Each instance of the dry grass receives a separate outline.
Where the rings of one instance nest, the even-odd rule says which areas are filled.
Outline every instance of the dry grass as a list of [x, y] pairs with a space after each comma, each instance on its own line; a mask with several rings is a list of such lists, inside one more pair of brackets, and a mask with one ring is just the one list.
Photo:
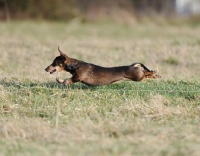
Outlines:
[[[1, 22], [0, 29], [1, 34], [0, 41], [1, 60], [0, 64], [0, 106], [0, 155], [87, 155], [161, 155], [165, 156], [170, 155], [199, 155], [200, 139], [199, 126], [200, 98], [199, 94], [200, 88], [200, 71], [199, 34], [200, 28], [189, 25], [176, 25], [136, 24], [131, 26], [108, 24], [102, 24], [52, 23], [41, 22], [37, 23], [31, 22], [12, 22], [8, 25]], [[150, 68], [158, 70], [162, 76], [161, 80], [144, 81], [140, 83], [126, 82], [107, 86], [89, 87], [79, 83], [65, 87], [55, 83], [55, 76], [67, 77], [71, 76], [65, 73], [50, 75], [44, 72], [45, 67], [51, 63], [54, 57], [58, 55], [57, 48], [58, 44], [66, 54], [72, 57], [104, 66], [127, 65], [136, 62], [142, 62]]]

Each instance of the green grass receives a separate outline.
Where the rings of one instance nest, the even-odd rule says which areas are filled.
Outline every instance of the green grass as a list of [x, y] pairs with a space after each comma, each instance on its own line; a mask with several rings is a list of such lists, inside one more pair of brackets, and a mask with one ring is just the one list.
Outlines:
[[[199, 35], [200, 27], [192, 28], [188, 25], [158, 25], [150, 23], [141, 23], [130, 26], [100, 23], [94, 24], [31, 22], [22, 22], [0, 23], [0, 49], [1, 53], [0, 66], [0, 155], [45, 155], [124, 155], [183, 156], [199, 156], [200, 140], [200, 75], [198, 71], [200, 70]], [[55, 77], [71, 77], [66, 73], [48, 75], [44, 70], [58, 54], [57, 45], [69, 56], [89, 62], [104, 66], [128, 65], [137, 62], [141, 62], [151, 69], [157, 69], [162, 78], [158, 80], [147, 80], [140, 82], [122, 82], [106, 86], [91, 87], [78, 83], [68, 86], [61, 85], [55, 82]]]

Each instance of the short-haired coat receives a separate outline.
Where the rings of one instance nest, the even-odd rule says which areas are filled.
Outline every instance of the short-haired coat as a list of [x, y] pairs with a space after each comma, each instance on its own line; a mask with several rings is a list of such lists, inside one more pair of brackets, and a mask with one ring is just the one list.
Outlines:
[[61, 83], [65, 85], [72, 84], [80, 81], [81, 82], [87, 85], [93, 86], [104, 85], [112, 84], [113, 83], [124, 80], [140, 81], [146, 78], [157, 78], [161, 77], [157, 74], [155, 70], [150, 70], [145, 66], [141, 63], [132, 63], [134, 64], [128, 66], [106, 67], [99, 66], [94, 64], [88, 63], [75, 59], [68, 57], [67, 55], [60, 51], [59, 46], [58, 49], [60, 53], [60, 56], [56, 57], [51, 65], [48, 66], [45, 70], [51, 74], [55, 72], [66, 71], [70, 73], [71, 73], [72, 77], [64, 80], [56, 78], [57, 82]]

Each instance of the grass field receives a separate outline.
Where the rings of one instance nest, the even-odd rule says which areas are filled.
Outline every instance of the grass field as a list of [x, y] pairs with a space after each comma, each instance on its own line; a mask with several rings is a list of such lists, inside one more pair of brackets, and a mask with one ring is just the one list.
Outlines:
[[[0, 156], [43, 155], [43, 156], [80, 155], [95, 156], [128, 155], [145, 156], [200, 156], [200, 49], [200, 25], [186, 24], [141, 23], [130, 26], [126, 25], [106, 24], [88, 24], [68, 23], [34, 22], [22, 22], [0, 23], [0, 140]], [[57, 45], [60, 49], [71, 57], [104, 66], [128, 65], [137, 62], [141, 62], [151, 69], [156, 69], [163, 78], [156, 80], [147, 80], [140, 82], [123, 82], [107, 86], [89, 87], [83, 84], [79, 83], [68, 86], [63, 86], [55, 82], [55, 77], [71, 77], [66, 73], [62, 73], [51, 75], [43, 71], [58, 54]]]

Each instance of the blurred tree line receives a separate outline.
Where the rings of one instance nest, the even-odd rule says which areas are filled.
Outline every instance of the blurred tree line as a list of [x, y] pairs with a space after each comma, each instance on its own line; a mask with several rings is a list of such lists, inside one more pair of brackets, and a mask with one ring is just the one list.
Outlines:
[[0, 0], [0, 19], [4, 19], [8, 18], [15, 19], [22, 19], [26, 18], [37, 19], [60, 20], [70, 20], [79, 17], [86, 20], [97, 20], [105, 18], [112, 19], [119, 21], [128, 20], [136, 18], [145, 15], [150, 15], [161, 14], [165, 16], [169, 16], [173, 14], [175, 10], [175, 0], [117, 0]]

